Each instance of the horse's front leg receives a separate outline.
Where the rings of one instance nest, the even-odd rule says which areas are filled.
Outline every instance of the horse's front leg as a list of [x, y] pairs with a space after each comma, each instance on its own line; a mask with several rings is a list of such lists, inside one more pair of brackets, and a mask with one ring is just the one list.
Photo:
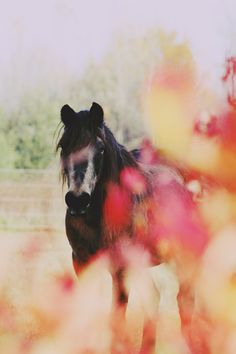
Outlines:
[[128, 293], [125, 284], [125, 269], [121, 268], [114, 273], [112, 277], [113, 279], [113, 302], [114, 306], [119, 308], [124, 315], [125, 313], [128, 301]]
[[[128, 302], [128, 293], [125, 284], [125, 271], [122, 267], [113, 272], [112, 275], [112, 303], [111, 326], [113, 334], [111, 353], [114, 354], [126, 353], [129, 345], [129, 334], [127, 329], [126, 316], [126, 310]], [[129, 352], [132, 353], [132, 351]]]
[[121, 268], [113, 274], [113, 315], [114, 343], [116, 348], [123, 348], [123, 351], [117, 351], [113, 349], [112, 353], [121, 353], [126, 352], [134, 354], [141, 353], [153, 353], [156, 345], [157, 308], [157, 304], [159, 303], [159, 293], [154, 284], [150, 271], [144, 269], [144, 270], [135, 275], [130, 275], [127, 270]]

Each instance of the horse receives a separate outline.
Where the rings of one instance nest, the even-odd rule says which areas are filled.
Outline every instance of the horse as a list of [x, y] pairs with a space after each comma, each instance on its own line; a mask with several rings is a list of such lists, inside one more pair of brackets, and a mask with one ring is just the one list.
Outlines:
[[[125, 311], [128, 299], [127, 290], [124, 283], [125, 273], [128, 267], [127, 260], [123, 254], [122, 245], [136, 244], [150, 256], [150, 264], [157, 265], [169, 259], [171, 244], [175, 244], [175, 239], [168, 243], [167, 252], [160, 235], [173, 231], [169, 229], [177, 225], [170, 220], [170, 209], [181, 204], [181, 210], [188, 211], [193, 209], [190, 192], [185, 188], [183, 176], [164, 159], [152, 154], [151, 158], [142, 153], [141, 148], [129, 151], [117, 141], [113, 134], [104, 121], [104, 114], [103, 109], [99, 104], [94, 102], [89, 110], [84, 110], [76, 112], [67, 104], [61, 108], [61, 121], [64, 127], [63, 132], [57, 144], [57, 150], [60, 150], [60, 156], [63, 180], [67, 182], [68, 190], [65, 196], [65, 202], [67, 206], [65, 220], [66, 234], [72, 249], [72, 258], [75, 271], [77, 275], [99, 254], [106, 252], [110, 255], [111, 265], [110, 271], [113, 278], [115, 303]], [[189, 282], [180, 279], [184, 290], [179, 297], [179, 303], [182, 308], [187, 298], [191, 313], [193, 308], [193, 297]], [[190, 216], [191, 223], [197, 218]], [[162, 246], [158, 248], [158, 241]]]

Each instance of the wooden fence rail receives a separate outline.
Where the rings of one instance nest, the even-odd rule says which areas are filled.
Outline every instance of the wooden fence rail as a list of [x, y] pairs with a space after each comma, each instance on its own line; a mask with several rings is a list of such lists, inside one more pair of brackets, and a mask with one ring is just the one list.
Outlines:
[[64, 226], [64, 217], [65, 209], [63, 192], [58, 173], [51, 170], [30, 170], [16, 169], [12, 170], [0, 169], [0, 229], [22, 229], [27, 230], [38, 229], [42, 230], [43, 229], [61, 230]]

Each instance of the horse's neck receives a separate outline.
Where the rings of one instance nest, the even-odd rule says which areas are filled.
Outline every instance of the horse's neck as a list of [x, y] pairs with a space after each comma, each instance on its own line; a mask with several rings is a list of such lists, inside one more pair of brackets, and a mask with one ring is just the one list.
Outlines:
[[134, 167], [138, 168], [138, 164], [136, 160], [134, 155], [127, 150], [123, 145], [119, 144], [110, 130], [106, 127], [105, 128], [106, 141], [107, 153], [107, 158], [105, 162], [106, 166], [105, 165], [106, 179], [114, 182], [119, 183], [120, 173], [125, 167]]

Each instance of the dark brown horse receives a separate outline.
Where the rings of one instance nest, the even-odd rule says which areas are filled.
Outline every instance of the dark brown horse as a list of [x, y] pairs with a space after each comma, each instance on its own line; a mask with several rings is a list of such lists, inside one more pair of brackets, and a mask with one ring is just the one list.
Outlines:
[[[168, 249], [159, 246], [163, 240], [162, 235], [170, 234], [177, 230], [181, 235], [181, 245], [186, 246], [188, 237], [191, 237], [191, 232], [201, 234], [201, 230], [197, 230], [195, 222], [196, 216], [193, 211], [193, 205], [190, 194], [185, 187], [181, 175], [161, 159], [157, 160], [149, 158], [139, 150], [129, 151], [117, 142], [113, 134], [104, 122], [103, 108], [94, 102], [89, 110], [76, 112], [68, 105], [63, 106], [61, 110], [61, 119], [64, 125], [64, 130], [57, 146], [61, 153], [62, 172], [64, 179], [67, 183], [68, 189], [65, 199], [67, 205], [66, 220], [66, 233], [71, 246], [74, 267], [77, 274], [100, 253], [106, 252], [110, 255], [111, 263], [111, 272], [115, 286], [116, 302], [125, 308], [127, 301], [127, 295], [124, 284], [124, 278], [128, 260], [123, 257], [120, 245], [125, 242], [136, 244], [149, 253], [151, 264], [159, 264], [169, 257], [171, 246], [168, 238]], [[191, 305], [188, 314], [192, 311], [192, 295], [188, 281], [182, 280], [185, 297]], [[187, 229], [182, 229], [182, 218], [186, 217], [187, 212], [189, 221]], [[179, 305], [184, 306], [182, 296]], [[172, 245], [176, 245], [175, 239]]]

